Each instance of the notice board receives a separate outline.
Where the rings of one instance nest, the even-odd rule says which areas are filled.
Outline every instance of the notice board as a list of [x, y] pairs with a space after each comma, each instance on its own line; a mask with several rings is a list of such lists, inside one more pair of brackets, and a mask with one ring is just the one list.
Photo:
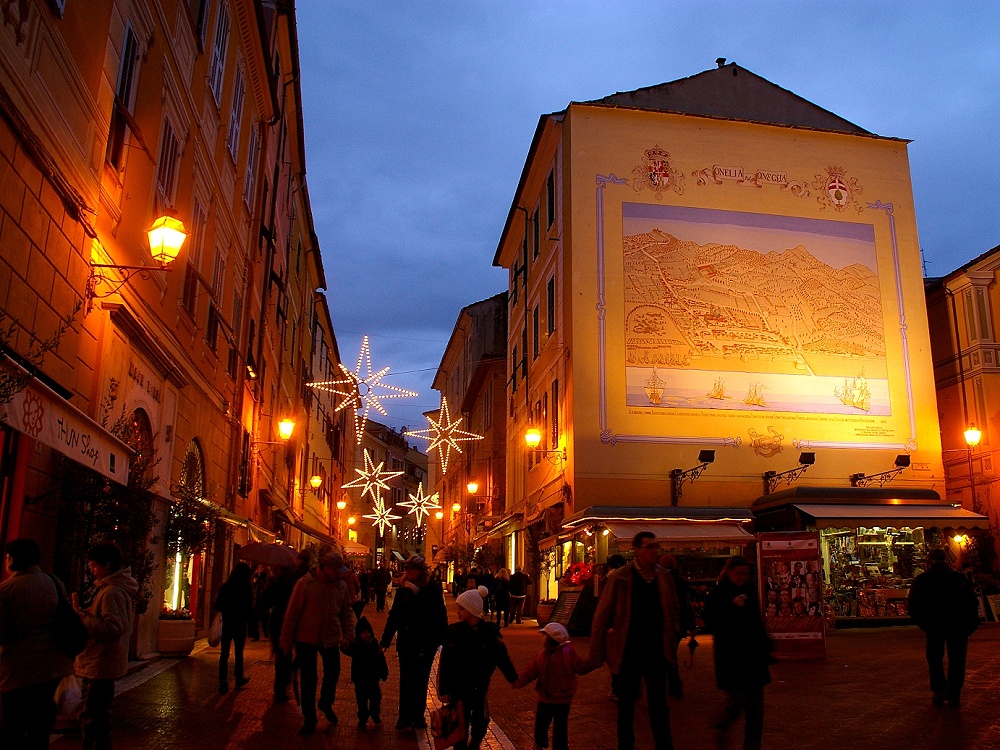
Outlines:
[[770, 532], [760, 534], [758, 544], [758, 577], [765, 627], [775, 646], [774, 657], [781, 659], [819, 659], [825, 657], [825, 621], [822, 610], [822, 578], [820, 569], [819, 533], [814, 532]]

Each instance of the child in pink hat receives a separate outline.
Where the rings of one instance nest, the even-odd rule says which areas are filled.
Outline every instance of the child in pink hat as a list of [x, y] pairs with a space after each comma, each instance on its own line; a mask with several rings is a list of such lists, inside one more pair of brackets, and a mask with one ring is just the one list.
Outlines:
[[537, 679], [536, 688], [538, 699], [534, 732], [535, 750], [543, 750], [548, 747], [548, 728], [552, 724], [552, 740], [553, 750], [568, 750], [568, 716], [571, 703], [577, 689], [577, 674], [585, 674], [593, 669], [573, 649], [567, 629], [561, 623], [551, 622], [539, 631], [544, 635], [544, 645], [532, 661], [519, 675], [513, 687], [524, 687]]

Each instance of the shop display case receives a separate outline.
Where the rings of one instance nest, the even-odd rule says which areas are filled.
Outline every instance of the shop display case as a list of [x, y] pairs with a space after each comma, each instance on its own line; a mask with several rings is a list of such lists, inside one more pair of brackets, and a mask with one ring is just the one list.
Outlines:
[[912, 579], [925, 568], [926, 539], [923, 527], [872, 527], [821, 529], [821, 550], [825, 587], [825, 605], [835, 618], [908, 618], [907, 599]]

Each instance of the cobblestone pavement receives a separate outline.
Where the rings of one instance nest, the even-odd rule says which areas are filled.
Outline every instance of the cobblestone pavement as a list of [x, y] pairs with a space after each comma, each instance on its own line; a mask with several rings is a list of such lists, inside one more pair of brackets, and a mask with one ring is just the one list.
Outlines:
[[[1000, 624], [983, 625], [970, 642], [968, 676], [961, 709], [932, 706], [923, 657], [923, 635], [914, 627], [837, 631], [828, 636], [828, 658], [819, 662], [783, 663], [773, 666], [773, 684], [767, 688], [764, 747], [803, 750], [841, 748], [884, 750], [1000, 750]], [[156, 661], [122, 681], [115, 705], [115, 741], [117, 750], [272, 750], [276, 748], [385, 750], [433, 748], [429, 736], [395, 732], [398, 674], [394, 652], [389, 652], [390, 680], [384, 684], [383, 727], [358, 730], [346, 656], [335, 706], [341, 722], [332, 728], [321, 717], [317, 734], [303, 739], [295, 735], [303, 720], [294, 702], [274, 705], [271, 701], [272, 662], [266, 642], [248, 642], [246, 651], [247, 675], [252, 679], [246, 689], [217, 694], [217, 649], [209, 649], [201, 642], [192, 657]], [[686, 697], [671, 703], [671, 720], [677, 750], [706, 750], [713, 747], [708, 725], [720, 705], [720, 695], [713, 685], [711, 639], [706, 637], [697, 651], [693, 670], [682, 669]], [[570, 716], [570, 746], [582, 750], [615, 750], [615, 703], [609, 700], [609, 675], [604, 668], [580, 679], [580, 688]], [[514, 690], [497, 674], [490, 692], [491, 732], [486, 744], [489, 750], [531, 750], [535, 700], [532, 688]], [[503, 631], [516, 666], [523, 667], [542, 643], [534, 620]], [[652, 748], [644, 705], [637, 706], [637, 749]], [[69, 750], [81, 747], [79, 735], [71, 731], [53, 740], [53, 750]], [[386, 615], [366, 611], [379, 633]], [[581, 654], [589, 647], [586, 637], [574, 640]]]

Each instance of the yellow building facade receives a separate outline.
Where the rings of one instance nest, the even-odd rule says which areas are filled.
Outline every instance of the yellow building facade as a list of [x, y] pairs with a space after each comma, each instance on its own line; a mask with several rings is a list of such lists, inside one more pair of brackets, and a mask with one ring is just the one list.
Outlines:
[[[941, 443], [906, 140], [873, 135], [732, 63], [687, 79], [570, 106], [540, 119], [494, 262], [510, 271], [508, 466], [509, 507], [521, 512], [526, 543], [518, 553], [529, 562], [537, 543], [542, 599], [570, 561], [603, 562], [608, 527], [622, 535], [640, 519], [665, 524], [717, 523], [720, 550], [742, 547], [753, 502], [783, 489], [842, 489], [849, 503], [884, 504], [892, 493], [930, 499], [945, 495]], [[541, 430], [540, 448], [526, 449], [522, 437], [529, 426]], [[886, 471], [884, 498], [860, 489]], [[690, 548], [693, 532], [667, 534]]]

